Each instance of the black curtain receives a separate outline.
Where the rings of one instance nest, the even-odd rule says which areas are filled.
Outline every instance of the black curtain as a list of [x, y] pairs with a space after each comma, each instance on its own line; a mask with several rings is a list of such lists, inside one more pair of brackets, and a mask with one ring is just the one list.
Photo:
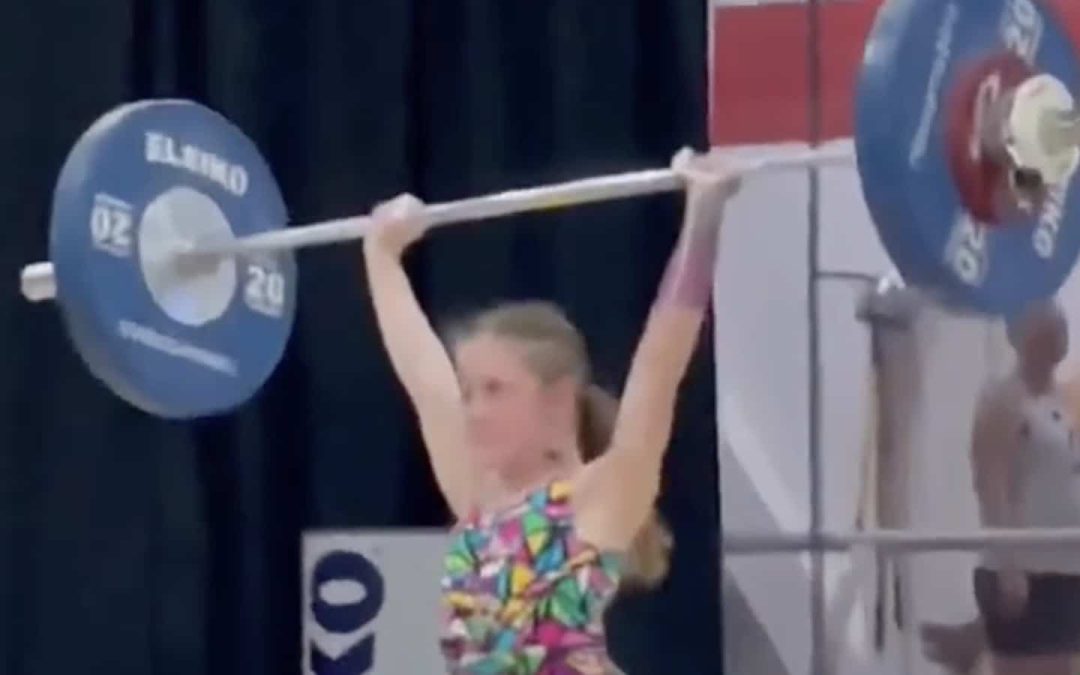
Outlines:
[[[16, 291], [20, 266], [45, 257], [51, 189], [69, 146], [93, 120], [112, 106], [137, 98], [182, 95], [225, 113], [258, 144], [274, 170], [297, 222], [366, 211], [376, 201], [407, 190], [431, 201], [568, 178], [664, 164], [681, 144], [705, 145], [705, 3], [687, 0], [596, 2], [340, 0], [40, 0], [8, 5], [0, 23], [0, 62], [6, 100], [0, 108], [0, 203], [5, 215], [0, 260], [3, 368], [0, 374], [0, 673], [293, 673], [300, 662], [299, 537], [304, 527], [442, 526], [448, 518], [423, 455], [413, 418], [378, 343], [355, 243], [300, 252], [299, 318], [286, 356], [261, 394], [233, 414], [191, 423], [171, 423], [137, 412], [102, 388], [73, 353], [55, 306], [25, 304]], [[542, 297], [559, 301], [586, 333], [603, 383], [619, 388], [676, 230], [681, 204], [669, 195], [465, 226], [433, 235], [408, 260], [425, 307], [438, 319], [503, 298]], [[622, 600], [610, 615], [613, 649], [630, 674], [720, 672], [718, 502], [711, 336], [707, 330], [683, 391], [661, 504], [678, 537], [673, 576], [658, 592]]]

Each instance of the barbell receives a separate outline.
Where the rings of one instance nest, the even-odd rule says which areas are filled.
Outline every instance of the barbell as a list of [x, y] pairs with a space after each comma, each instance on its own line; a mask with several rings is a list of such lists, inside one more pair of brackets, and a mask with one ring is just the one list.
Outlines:
[[[368, 217], [354, 217], [289, 228], [286, 207], [272, 173], [252, 141], [220, 114], [191, 100], [163, 99], [131, 102], [105, 113], [77, 140], [61, 169], [53, 197], [49, 241], [50, 262], [30, 264], [21, 271], [22, 294], [29, 300], [57, 299], [73, 344], [91, 372], [119, 396], [143, 410], [168, 418], [188, 418], [228, 411], [254, 396], [280, 361], [294, 321], [296, 297], [295, 249], [362, 238], [372, 227]], [[1080, 87], [1080, 65], [1067, 35], [1050, 10], [1035, 0], [887, 0], [881, 7], [868, 39], [856, 89], [854, 152], [822, 148], [736, 164], [742, 174], [825, 165], [856, 165], [868, 210], [885, 249], [907, 283], [930, 290], [945, 302], [984, 313], [1007, 314], [1060, 289], [1080, 253], [1080, 212], [1068, 193], [1079, 156], [1080, 133], [1071, 93]], [[442, 225], [682, 189], [681, 179], [670, 169], [650, 169], [492, 194], [425, 207], [431, 222]]]

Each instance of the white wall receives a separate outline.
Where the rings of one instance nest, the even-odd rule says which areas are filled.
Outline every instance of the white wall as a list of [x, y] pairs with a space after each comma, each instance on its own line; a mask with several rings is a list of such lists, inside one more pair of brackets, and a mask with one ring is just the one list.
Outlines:
[[[720, 430], [722, 505], [725, 531], [804, 530], [808, 525], [808, 480], [807, 215], [808, 181], [805, 171], [788, 170], [749, 179], [727, 213], [716, 283], [716, 341], [718, 420]], [[912, 405], [911, 438], [903, 441], [912, 462], [911, 526], [924, 528], [975, 527], [976, 523], [966, 452], [975, 391], [990, 369], [1008, 368], [1008, 355], [999, 327], [981, 319], [963, 318], [931, 308], [921, 312], [913, 333], [890, 337], [894, 362], [901, 370], [916, 368], [922, 379], [908, 383], [917, 396]], [[824, 527], [846, 531], [854, 525], [862, 459], [871, 410], [869, 331], [854, 315], [863, 287], [850, 282], [824, 281], [819, 285], [822, 382], [822, 447], [824, 459]], [[726, 564], [793, 675], [807, 673], [810, 656], [809, 584], [807, 556], [730, 557]], [[820, 268], [881, 275], [891, 267], [866, 213], [854, 166], [822, 170]], [[971, 554], [931, 554], [912, 558], [909, 614], [917, 621], [965, 620], [975, 612], [970, 590]], [[890, 648], [882, 662], [858, 660], [866, 638], [857, 619], [846, 632], [835, 617], [830, 628], [842, 633], [848, 644], [836, 672], [914, 673], [933, 675], [938, 671], [921, 660], [915, 631], [905, 638], [889, 637]], [[828, 559], [827, 580], [833, 602], [843, 597], [850, 557], [837, 555]], [[801, 149], [794, 145], [731, 148], [734, 157], [759, 156]], [[1067, 309], [1080, 306], [1080, 275], [1074, 274], [1060, 294]], [[1076, 338], [1066, 370], [1075, 370]], [[1074, 332], [1080, 312], [1068, 311]]]

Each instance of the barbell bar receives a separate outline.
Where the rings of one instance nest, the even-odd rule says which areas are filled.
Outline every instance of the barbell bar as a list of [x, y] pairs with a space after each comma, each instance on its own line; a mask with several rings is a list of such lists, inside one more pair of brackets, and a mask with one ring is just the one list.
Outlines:
[[[678, 190], [683, 189], [683, 182], [672, 169], [651, 169], [575, 180], [543, 186], [508, 190], [492, 194], [424, 206], [425, 218], [435, 227], [508, 216], [534, 211], [549, 210]], [[237, 255], [297, 249], [343, 242], [362, 238], [370, 232], [373, 224], [369, 216], [354, 216], [275, 230], [249, 236], [218, 241], [193, 242], [190, 248], [177, 255]], [[838, 146], [734, 163], [733, 172], [741, 176], [813, 166], [852, 165], [855, 155], [849, 146]], [[26, 266], [21, 273], [21, 292], [26, 299], [34, 302], [52, 299], [56, 292], [56, 281], [51, 263], [40, 262]]]

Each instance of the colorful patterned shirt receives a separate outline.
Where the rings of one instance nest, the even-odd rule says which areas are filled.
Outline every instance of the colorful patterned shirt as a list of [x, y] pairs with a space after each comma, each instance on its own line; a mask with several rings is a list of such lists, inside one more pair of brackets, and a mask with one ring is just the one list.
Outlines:
[[446, 622], [441, 644], [450, 674], [459, 675], [608, 675], [619, 672], [607, 655], [602, 614], [616, 592], [621, 573], [621, 555], [603, 552], [577, 538], [569, 502], [571, 484], [560, 480], [534, 492], [509, 509], [468, 518], [457, 527], [446, 559], [442, 588]]

